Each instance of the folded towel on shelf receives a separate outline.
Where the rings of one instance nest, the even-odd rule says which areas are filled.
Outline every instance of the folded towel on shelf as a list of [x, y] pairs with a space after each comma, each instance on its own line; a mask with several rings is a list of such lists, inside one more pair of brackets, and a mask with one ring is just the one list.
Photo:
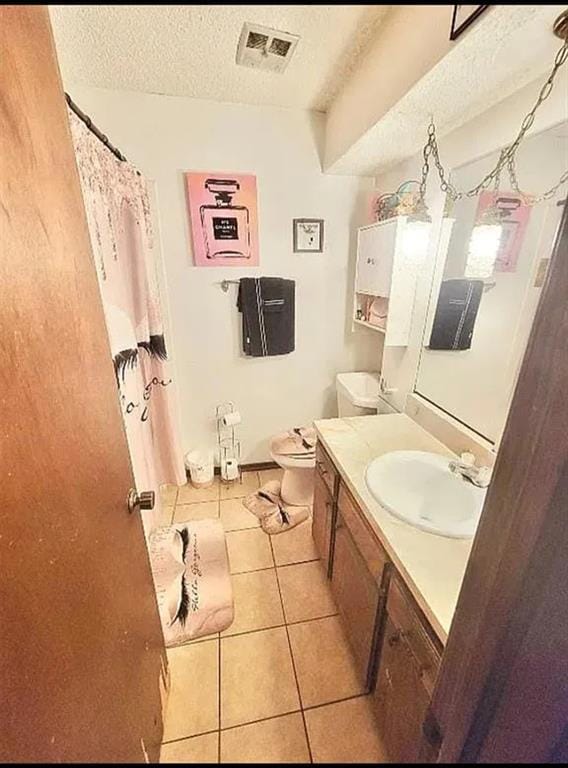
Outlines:
[[260, 278], [240, 278], [237, 306], [242, 315], [243, 350], [246, 355], [258, 357], [286, 354], [292, 352], [295, 347], [295, 282], [281, 278], [264, 277]]
[[306, 506], [295, 506], [283, 504], [280, 495], [281, 482], [277, 481], [270, 481], [257, 491], [244, 499], [242, 504], [253, 514], [259, 518], [262, 529], [269, 534], [275, 534], [283, 532], [292, 528], [308, 519], [310, 515], [310, 508]]

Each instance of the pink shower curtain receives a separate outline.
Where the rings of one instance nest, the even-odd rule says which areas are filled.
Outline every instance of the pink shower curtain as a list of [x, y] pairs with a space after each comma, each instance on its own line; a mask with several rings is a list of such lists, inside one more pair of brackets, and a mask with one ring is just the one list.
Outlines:
[[186, 482], [175, 409], [171, 365], [168, 361], [158, 294], [148, 193], [145, 181], [139, 172], [127, 162], [118, 160], [91, 132], [77, 116], [68, 110], [94, 256], [116, 376], [118, 390], [137, 491], [155, 490], [156, 506], [152, 512], [143, 513], [145, 532], [149, 534], [161, 518], [159, 485], [164, 483], [181, 484]]

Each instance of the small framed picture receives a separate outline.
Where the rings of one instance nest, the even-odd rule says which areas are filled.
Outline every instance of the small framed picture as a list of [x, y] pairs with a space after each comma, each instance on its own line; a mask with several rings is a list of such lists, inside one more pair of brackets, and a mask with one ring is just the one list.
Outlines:
[[452, 41], [458, 38], [481, 13], [490, 6], [487, 4], [472, 4], [468, 5], [454, 5], [450, 37]]
[[300, 218], [302, 219], [293, 219], [293, 249], [295, 253], [319, 253], [323, 252], [324, 230], [324, 220], [320, 219]]

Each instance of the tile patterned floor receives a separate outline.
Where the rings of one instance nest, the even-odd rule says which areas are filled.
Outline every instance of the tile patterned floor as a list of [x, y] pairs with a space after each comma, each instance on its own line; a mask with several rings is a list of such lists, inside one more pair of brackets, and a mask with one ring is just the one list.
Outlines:
[[208, 637], [168, 651], [172, 684], [165, 724], [161, 763], [264, 763], [385, 762], [368, 698], [363, 695], [327, 582], [314, 549], [310, 523], [304, 523], [288, 533], [270, 537], [258, 528], [258, 521], [242, 505], [242, 498], [270, 479], [279, 479], [279, 470], [245, 473], [242, 483], [225, 489], [217, 481], [211, 488], [198, 490], [188, 486], [162, 489], [163, 524], [219, 516], [226, 530], [235, 601], [235, 621], [221, 636]]

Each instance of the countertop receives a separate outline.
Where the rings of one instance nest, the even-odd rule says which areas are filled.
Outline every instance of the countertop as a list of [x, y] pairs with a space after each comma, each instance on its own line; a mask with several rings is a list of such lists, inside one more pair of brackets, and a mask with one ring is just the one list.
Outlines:
[[442, 643], [446, 642], [471, 549], [473, 540], [451, 539], [419, 530], [389, 514], [374, 498], [367, 488], [364, 477], [367, 464], [376, 457], [393, 450], [421, 450], [454, 457], [450, 450], [405, 414], [382, 414], [382, 415], [320, 420], [315, 421], [315, 427], [322, 443], [331, 457], [346, 485], [360, 505], [369, 524], [377, 534], [407, 586], [422, 609]]

